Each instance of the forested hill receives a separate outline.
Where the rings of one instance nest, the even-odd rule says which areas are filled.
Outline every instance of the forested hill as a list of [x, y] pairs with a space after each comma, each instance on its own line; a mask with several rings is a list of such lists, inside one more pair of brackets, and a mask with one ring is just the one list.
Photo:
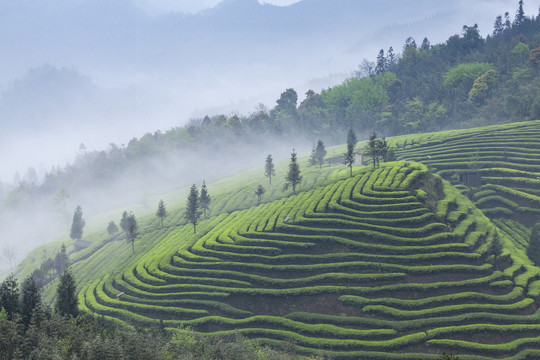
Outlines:
[[[304, 139], [311, 144], [319, 136], [328, 144], [342, 142], [345, 131], [350, 127], [363, 135], [376, 131], [384, 135], [394, 135], [511, 122], [537, 118], [540, 114], [540, 97], [537, 90], [540, 84], [540, 17], [524, 15], [521, 0], [518, 9], [494, 18], [494, 30], [484, 39], [476, 25], [464, 26], [460, 33], [452, 36], [444, 43], [430, 44], [428, 33], [425, 39], [408, 38], [403, 46], [381, 50], [372, 61], [359, 59], [359, 68], [355, 75], [337, 86], [319, 91], [311, 90], [303, 96], [291, 88], [284, 91], [273, 108], [267, 109], [263, 106], [249, 115], [211, 115], [191, 120], [186, 126], [173, 128], [165, 132], [148, 133], [138, 139], [134, 138], [124, 147], [113, 144], [106, 150], [80, 153], [73, 165], [51, 169], [40, 186], [34, 186], [24, 181], [10, 193], [5, 195], [7, 205], [16, 206], [37, 194], [55, 195], [63, 187], [74, 192], [91, 184], [106, 184], [120, 175], [124, 175], [131, 169], [138, 169], [146, 160], [176, 151], [184, 155], [188, 152], [203, 156], [226, 152], [237, 144], [257, 145], [264, 141], [270, 144], [276, 136], [282, 139]], [[147, 181], [152, 178], [145, 167]]]

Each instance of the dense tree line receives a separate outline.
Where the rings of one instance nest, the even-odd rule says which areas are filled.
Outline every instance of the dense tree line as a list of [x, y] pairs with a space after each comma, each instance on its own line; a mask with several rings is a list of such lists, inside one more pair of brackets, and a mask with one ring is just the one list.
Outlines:
[[433, 44], [425, 37], [418, 46], [414, 38], [407, 38], [399, 54], [392, 48], [379, 51], [374, 62], [364, 59], [355, 75], [336, 86], [317, 92], [309, 89], [302, 100], [294, 89], [288, 88], [281, 94], [273, 108], [268, 109], [260, 105], [249, 115], [215, 115], [191, 120], [187, 125], [173, 128], [165, 132], [147, 133], [139, 139], [134, 138], [125, 145], [111, 144], [107, 151], [80, 151], [73, 165], [51, 169], [40, 186], [24, 181], [7, 195], [7, 203], [12, 205], [38, 194], [55, 194], [62, 188], [104, 183], [125, 172], [130, 166], [175, 150], [189, 150], [198, 153], [211, 155], [237, 143], [256, 145], [276, 137], [295, 139], [323, 138], [329, 144], [339, 143], [349, 128], [365, 136], [375, 130], [385, 136], [525, 120], [540, 117], [540, 97], [537, 90], [540, 85], [540, 17], [525, 16], [521, 0], [513, 20], [508, 12], [495, 18], [493, 32], [482, 39], [477, 25], [463, 26], [460, 34], [453, 35], [443, 43]]
[[41, 302], [41, 297], [36, 285], [31, 277], [25, 280], [20, 287], [18, 281], [11, 276], [0, 284], [0, 360], [31, 359], [110, 359], [127, 360], [152, 359], [161, 360], [184, 359], [188, 360], [197, 359], [203, 360], [218, 359], [242, 360], [301, 359], [292, 352], [292, 343], [286, 343], [281, 350], [263, 347], [252, 341], [244, 339], [239, 336], [213, 338], [198, 334], [190, 329], [180, 329], [176, 332], [168, 332], [159, 324], [152, 328], [133, 331], [127, 330], [107, 321], [102, 317], [96, 317], [86, 314], [79, 314], [75, 294], [75, 280], [68, 269], [61, 277], [57, 286], [56, 299], [53, 310]]

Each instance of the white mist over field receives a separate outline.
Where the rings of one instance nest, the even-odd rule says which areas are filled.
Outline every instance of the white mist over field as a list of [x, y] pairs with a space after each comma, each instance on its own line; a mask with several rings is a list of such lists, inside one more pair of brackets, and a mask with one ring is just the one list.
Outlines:
[[[51, 168], [71, 164], [82, 142], [88, 150], [106, 150], [111, 142], [121, 146], [133, 138], [183, 125], [192, 119], [217, 114], [250, 114], [260, 102], [271, 108], [284, 90], [293, 87], [298, 93], [300, 102], [308, 88], [317, 91], [336, 84], [352, 74], [364, 57], [374, 61], [379, 49], [400, 51], [406, 39], [411, 35], [419, 44], [426, 35], [433, 44], [443, 42], [450, 36], [460, 32], [463, 25], [478, 25], [484, 37], [492, 31], [494, 18], [508, 10], [512, 16], [518, 0], [439, 1], [423, 0], [414, 1], [300, 0], [158, 0], [0, 0], [0, 141], [0, 196], [13, 186], [16, 172], [23, 179], [29, 167], [35, 168], [38, 183]], [[0, 249], [16, 249], [18, 261], [34, 246], [49, 241], [66, 228], [53, 219], [56, 215], [40, 216], [51, 208], [33, 208], [26, 219], [11, 218], [1, 205], [0, 210]], [[249, 166], [261, 165], [267, 151], [285, 158], [291, 149], [308, 150], [311, 144], [286, 144], [260, 148], [239, 166], [226, 161], [245, 156], [245, 151], [220, 157], [205, 167], [190, 162], [190, 154], [180, 154], [183, 158], [174, 173], [163, 181], [163, 189], [189, 184], [193, 178], [215, 178]], [[101, 191], [100, 204], [92, 204], [93, 194], [80, 194], [78, 200], [85, 200], [90, 213], [104, 210], [107, 195], [117, 194], [122, 185], [116, 183]], [[535, 4], [526, 3], [526, 14], [536, 14]], [[131, 178], [131, 186], [143, 187], [142, 183]], [[4, 271], [8, 265], [5, 260], [0, 266]], [[158, 171], [166, 174], [165, 164]]]

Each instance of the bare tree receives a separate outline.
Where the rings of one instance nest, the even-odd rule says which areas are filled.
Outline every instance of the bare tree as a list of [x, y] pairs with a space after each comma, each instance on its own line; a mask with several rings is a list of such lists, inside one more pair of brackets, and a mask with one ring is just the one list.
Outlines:
[[370, 61], [365, 58], [364, 58], [359, 65], [358, 70], [355, 71], [355, 77], [358, 78], [371, 77], [371, 76], [375, 75], [375, 63]]
[[9, 264], [10, 268], [10, 270], [13, 270], [16, 263], [16, 249], [7, 245], [2, 248], [2, 257], [5, 262]]

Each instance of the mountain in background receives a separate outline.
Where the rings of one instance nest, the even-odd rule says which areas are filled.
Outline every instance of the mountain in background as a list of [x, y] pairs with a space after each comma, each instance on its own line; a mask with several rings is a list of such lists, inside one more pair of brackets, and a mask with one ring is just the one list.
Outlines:
[[[445, 40], [449, 35], [460, 32], [462, 25], [480, 21], [480, 29], [487, 34], [496, 15], [515, 7], [515, 1], [480, 1], [470, 4], [462, 1], [436, 2], [424, 0], [406, 4], [397, 0], [385, 0], [377, 2], [306, 0], [284, 7], [260, 3], [256, 0], [224, 0], [215, 7], [193, 14], [173, 12], [152, 16], [130, 0], [74, 0], [14, 1], [2, 0], [0, 4], [0, 50], [3, 55], [0, 61], [0, 126], [4, 130], [0, 136], [0, 160], [4, 165], [0, 172], [2, 181], [10, 180], [17, 169], [22, 172], [29, 166], [47, 168], [70, 161], [81, 142], [91, 149], [103, 149], [110, 143], [127, 143], [132, 137], [185, 124], [191, 118], [217, 113], [252, 112], [258, 102], [271, 107], [284, 89], [294, 87], [300, 95], [312, 87], [316, 91], [340, 82], [352, 72], [365, 57], [373, 59], [380, 48], [393, 47], [397, 53], [408, 36], [416, 37], [420, 41], [429, 32], [432, 43]], [[34, 151], [48, 146], [49, 152]]]

